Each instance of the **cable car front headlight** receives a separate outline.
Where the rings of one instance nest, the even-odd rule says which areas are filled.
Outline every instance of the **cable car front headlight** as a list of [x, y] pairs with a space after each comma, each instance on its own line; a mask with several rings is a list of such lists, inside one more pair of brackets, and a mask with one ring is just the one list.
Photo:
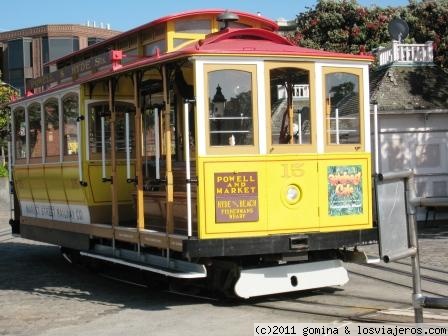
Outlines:
[[297, 203], [300, 199], [301, 197], [301, 193], [300, 189], [297, 185], [293, 184], [290, 184], [286, 189], [286, 201], [290, 204], [292, 205]]

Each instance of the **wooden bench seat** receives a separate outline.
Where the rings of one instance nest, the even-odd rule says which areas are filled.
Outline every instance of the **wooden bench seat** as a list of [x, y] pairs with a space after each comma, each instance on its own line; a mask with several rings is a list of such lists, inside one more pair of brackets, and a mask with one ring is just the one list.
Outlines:
[[[157, 230], [165, 233], [166, 217], [166, 186], [164, 182], [147, 179], [144, 184], [144, 201], [145, 229]], [[177, 162], [173, 164], [172, 174], [173, 172], [173, 210], [174, 232], [180, 234], [187, 234], [187, 205], [186, 178], [185, 163]], [[191, 183], [192, 215], [193, 233], [196, 234], [197, 228], [197, 184]], [[191, 163], [191, 176], [195, 178], [195, 162]], [[163, 164], [160, 170], [162, 172], [166, 171]], [[149, 175], [155, 176], [151, 170]]]

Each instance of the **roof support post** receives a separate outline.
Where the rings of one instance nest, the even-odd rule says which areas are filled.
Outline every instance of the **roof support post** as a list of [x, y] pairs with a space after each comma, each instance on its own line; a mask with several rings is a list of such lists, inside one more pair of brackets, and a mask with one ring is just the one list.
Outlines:
[[118, 194], [117, 171], [116, 148], [116, 141], [115, 126], [116, 122], [115, 99], [115, 95], [116, 83], [117, 79], [110, 78], [108, 82], [109, 98], [109, 108], [111, 116], [110, 123], [111, 145], [111, 185], [112, 207], [112, 218], [113, 240], [113, 246], [115, 249], [115, 234], [116, 228], [119, 224], [118, 201]]
[[[135, 168], [137, 191], [136, 201], [137, 215], [137, 227], [139, 231], [145, 228], [144, 208], [143, 187], [142, 159], [142, 130], [141, 123], [142, 117], [141, 108], [140, 89], [141, 77], [142, 77], [140, 72], [136, 72], [133, 74], [134, 92], [134, 103], [136, 112], [135, 115], [135, 132], [134, 136], [135, 140]], [[139, 235], [139, 242], [140, 240], [140, 233]]]
[[174, 229], [173, 214], [173, 183], [171, 143], [171, 120], [170, 122], [171, 112], [168, 88], [168, 82], [166, 65], [162, 65], [163, 88], [163, 92], [165, 104], [164, 117], [164, 127], [165, 149], [166, 171], [166, 230], [167, 234], [173, 233]]

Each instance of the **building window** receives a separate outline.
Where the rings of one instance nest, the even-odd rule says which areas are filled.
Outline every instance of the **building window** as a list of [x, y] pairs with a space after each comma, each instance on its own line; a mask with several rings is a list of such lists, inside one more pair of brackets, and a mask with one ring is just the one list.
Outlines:
[[59, 139], [59, 113], [58, 102], [56, 98], [52, 98], [44, 104], [45, 136], [46, 141], [45, 155], [47, 157], [55, 157], [59, 158], [60, 152]]
[[95, 37], [88, 37], [87, 42], [88, 42], [88, 46], [104, 41], [106, 39]]
[[43, 140], [42, 135], [41, 112], [41, 107], [39, 103], [34, 103], [28, 107], [29, 131], [29, 148], [30, 158], [42, 158], [42, 144]]
[[17, 160], [26, 159], [26, 131], [25, 114], [25, 110], [22, 108], [15, 109], [13, 114], [14, 116], [14, 130], [15, 152], [15, 159]]
[[25, 87], [25, 78], [24, 67], [28, 66], [29, 60], [27, 60], [30, 51], [27, 49], [29, 40], [30, 39], [18, 39], [16, 40], [8, 41], [7, 56], [8, 69], [5, 77], [10, 84], [15, 87], [19, 89], [23, 94]]
[[60, 58], [73, 52], [79, 50], [79, 37], [53, 37], [51, 38], [45, 37], [42, 38], [43, 50], [42, 49], [43, 57], [43, 63], [47, 63], [56, 59]]
[[77, 120], [79, 112], [78, 111], [78, 96], [75, 94], [73, 94], [63, 98], [62, 102], [63, 110], [63, 125], [64, 137], [63, 141], [64, 153], [63, 151], [64, 156], [73, 156], [78, 154], [79, 147], [77, 135]]
[[31, 67], [33, 66], [32, 47], [32, 40], [30, 39], [24, 39], [23, 49], [24, 65], [26, 67]]
[[210, 146], [231, 146], [254, 145], [253, 110], [252, 73], [247, 71], [226, 69], [208, 72], [208, 94], [209, 116]]
[[360, 102], [359, 77], [354, 74], [341, 72], [327, 73], [325, 79], [326, 106], [327, 144], [337, 145], [342, 144], [360, 144]]

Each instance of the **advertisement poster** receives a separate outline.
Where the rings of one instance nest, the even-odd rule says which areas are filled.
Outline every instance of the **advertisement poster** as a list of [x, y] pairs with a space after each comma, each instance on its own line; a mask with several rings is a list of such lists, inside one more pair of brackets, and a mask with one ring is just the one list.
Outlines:
[[349, 165], [347, 166], [328, 166], [327, 170], [328, 182], [328, 214], [331, 216], [337, 216], [358, 215], [363, 213], [363, 201], [362, 178], [362, 169], [361, 165]]
[[215, 205], [216, 223], [249, 222], [258, 221], [259, 214], [258, 207], [258, 181], [257, 172], [243, 172], [239, 173], [215, 173]]

